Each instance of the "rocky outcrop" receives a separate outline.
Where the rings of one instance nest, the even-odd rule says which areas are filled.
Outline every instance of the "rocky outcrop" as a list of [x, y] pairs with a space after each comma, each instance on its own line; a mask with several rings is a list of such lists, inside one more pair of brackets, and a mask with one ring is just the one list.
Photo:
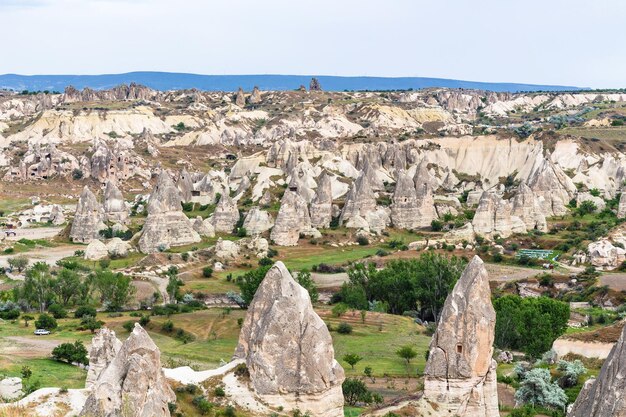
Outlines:
[[420, 205], [418, 201], [417, 193], [413, 179], [406, 171], [398, 172], [397, 181], [392, 199], [391, 212], [391, 218], [393, 226], [399, 229], [407, 229], [409, 230], [421, 227], [421, 216], [419, 211]]
[[166, 170], [162, 170], [148, 202], [148, 216], [144, 224], [139, 242], [139, 248], [144, 253], [151, 253], [164, 250], [172, 246], [179, 246], [198, 242], [202, 239], [194, 229], [192, 223], [182, 211], [180, 194]]
[[527, 230], [537, 230], [543, 232], [548, 232], [546, 217], [537, 198], [531, 189], [525, 183], [521, 183], [515, 196], [513, 199], [511, 215], [519, 217], [525, 225]]
[[310, 82], [309, 87], [309, 91], [322, 91], [322, 88], [320, 83], [318, 79], [314, 77], [313, 77]]
[[131, 249], [131, 247], [129, 243], [120, 238], [116, 237], [109, 240], [106, 244], [106, 248], [110, 256], [114, 258], [122, 258], [127, 256]]
[[89, 395], [80, 415], [86, 417], [114, 417], [118, 416], [139, 417], [170, 417], [168, 403], [175, 402], [176, 396], [168, 384], [163, 374], [160, 357], [160, 351], [148, 334], [139, 324], [135, 324], [133, 331], [110, 362], [101, 372], [93, 384]]
[[283, 246], [293, 246], [297, 245], [300, 234], [311, 231], [311, 225], [307, 203], [299, 194], [291, 190], [286, 190], [281, 201], [281, 205], [274, 226], [271, 231], [270, 238], [276, 245]]
[[319, 417], [343, 417], [343, 397], [341, 386], [344, 379], [344, 371], [334, 358], [334, 351], [331, 337], [325, 324], [313, 309], [308, 292], [295, 281], [282, 262], [277, 262], [268, 272], [260, 285], [248, 310], [240, 333], [239, 342], [235, 354], [236, 358], [245, 360], [250, 374], [250, 382], [253, 392], [263, 401], [273, 407], [281, 407], [288, 412], [297, 409]]
[[86, 185], [80, 195], [69, 236], [73, 242], [88, 243], [99, 237], [99, 231], [107, 227], [103, 222], [104, 218], [104, 213], [102, 207], [98, 202], [95, 196]]
[[11, 377], [0, 380], [0, 399], [11, 401], [20, 398], [23, 394], [23, 386], [21, 378], [17, 377]]
[[98, 240], [92, 240], [87, 246], [84, 252], [84, 258], [88, 260], [98, 260], [106, 258], [108, 255], [108, 251], [106, 245], [102, 242]]
[[254, 87], [251, 94], [248, 99], [249, 104], [259, 104], [261, 101], [261, 94], [259, 89], [258, 86], [254, 86]]
[[617, 341], [604, 363], [597, 379], [588, 380], [579, 394], [571, 410], [567, 415], [569, 417], [626, 417], [626, 397], [623, 392], [626, 392], [626, 325]]
[[274, 226], [274, 222], [270, 214], [266, 211], [262, 210], [258, 207], [253, 207], [247, 214], [244, 220], [243, 227], [245, 228], [248, 235], [253, 236], [258, 235], [264, 233], [269, 230]]
[[193, 228], [200, 236], [207, 237], [215, 237], [215, 231], [213, 225], [209, 222], [204, 220], [201, 216], [197, 216], [193, 223]]
[[588, 246], [588, 256], [591, 263], [594, 266], [604, 270], [611, 270], [616, 268], [622, 264], [626, 258], [626, 250], [620, 247], [614, 245], [607, 239], [603, 239], [599, 241], [590, 243]]
[[213, 214], [211, 218], [211, 222], [214, 226], [215, 232], [232, 233], [240, 217], [239, 211], [237, 207], [237, 203], [227, 194], [222, 194]]
[[104, 195], [104, 200], [103, 205], [106, 221], [116, 223], [126, 224], [128, 222], [129, 212], [126, 206], [122, 193], [113, 181], [107, 179]]
[[472, 221], [472, 225], [476, 234], [487, 237], [492, 237], [496, 235], [503, 237], [507, 237], [515, 233], [526, 233], [526, 227], [524, 223], [519, 217], [511, 215], [511, 205], [506, 201], [499, 197], [495, 193], [484, 191], [480, 199], [479, 204]]
[[235, 100], [235, 104], [240, 107], [242, 108], [245, 107], [246, 103], [244, 92], [242, 88], [240, 86], [236, 94]]
[[116, 337], [115, 332], [107, 328], [101, 328], [93, 338], [89, 353], [89, 366], [85, 385], [88, 389], [96, 382], [102, 372], [108, 367], [122, 347], [122, 342]]
[[491, 300], [491, 294], [487, 272], [481, 259], [475, 256], [466, 268], [445, 302], [437, 328], [430, 345], [428, 361], [425, 368], [424, 397], [426, 401], [437, 405], [436, 416], [483, 417], [499, 417], [496, 374], [496, 362], [492, 358], [496, 316]]
[[623, 191], [620, 196], [619, 204], [618, 206], [617, 217], [621, 219], [626, 218], [626, 191]]
[[376, 210], [376, 198], [367, 179], [367, 177], [362, 173], [353, 183], [346, 197], [344, 206], [341, 213], [340, 220], [341, 224], [346, 223], [351, 219], [357, 216], [364, 218], [366, 217], [368, 213]]
[[332, 218], [332, 203], [333, 199], [330, 175], [325, 171], [323, 171], [319, 178], [316, 192], [310, 206], [311, 226], [317, 228], [329, 228]]
[[188, 171], [183, 169], [180, 174], [177, 183], [177, 187], [180, 192], [182, 202], [189, 202], [192, 200], [193, 182], [191, 176]]
[[541, 163], [539, 167], [528, 180], [528, 185], [539, 199], [540, 204], [544, 213], [548, 216], [555, 216], [562, 215], [567, 213], [567, 205], [574, 195], [576, 188], [572, 181], [564, 172], [548, 159], [544, 159]]
[[214, 248], [214, 254], [216, 258], [224, 260], [225, 259], [231, 259], [236, 258], [239, 254], [239, 246], [237, 242], [226, 240], [219, 238]]

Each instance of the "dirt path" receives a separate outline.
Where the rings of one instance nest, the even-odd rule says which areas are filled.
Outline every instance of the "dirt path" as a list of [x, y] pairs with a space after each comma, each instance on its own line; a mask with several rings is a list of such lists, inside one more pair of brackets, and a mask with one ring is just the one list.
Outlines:
[[488, 272], [490, 281], [495, 281], [502, 282], [519, 280], [535, 276], [536, 275], [542, 273], [542, 270], [505, 265], [493, 264], [485, 264], [485, 265]]
[[21, 255], [27, 256], [32, 264], [32, 263], [40, 261], [48, 263], [50, 265], [55, 265], [57, 261], [66, 257], [73, 255], [75, 251], [81, 248], [85, 249], [83, 246], [69, 245], [59, 246], [50, 248], [42, 247], [34, 249], [34, 250], [19, 254], [4, 255], [0, 255], [0, 267], [8, 267], [8, 259]]
[[31, 228], [24, 228], [14, 229], [17, 235], [5, 237], [7, 241], [16, 241], [24, 238], [27, 239], [46, 239], [54, 237], [60, 233], [64, 228], [62, 227], [35, 227]]
[[324, 274], [312, 272], [311, 277], [320, 289], [331, 288], [335, 288], [340, 287], [343, 283], [348, 281], [348, 277], [347, 273]]
[[[2, 338], [4, 341], [9, 342], [7, 346], [2, 346], [2, 350], [3, 354], [9, 354], [22, 357], [45, 357], [49, 356], [54, 348], [64, 342], [60, 340], [52, 338], [49, 336], [34, 336], [30, 337], [22, 336], [9, 336]], [[36, 328], [31, 325], [33, 331]]]

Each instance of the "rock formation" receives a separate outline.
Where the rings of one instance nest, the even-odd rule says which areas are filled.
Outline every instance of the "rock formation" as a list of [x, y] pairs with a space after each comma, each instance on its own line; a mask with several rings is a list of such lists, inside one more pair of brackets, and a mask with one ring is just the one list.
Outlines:
[[193, 228], [200, 236], [207, 237], [215, 237], [215, 231], [213, 225], [207, 221], [204, 220], [201, 216], [197, 216], [193, 223]]
[[89, 388], [96, 382], [102, 371], [106, 369], [113, 360], [121, 348], [123, 343], [116, 337], [115, 332], [107, 328], [101, 328], [92, 339], [92, 342], [89, 353], [89, 366], [86, 381], [86, 388]]
[[626, 391], [626, 327], [625, 325], [617, 342], [613, 347], [609, 355], [602, 366], [600, 373], [597, 379], [588, 380], [579, 394], [571, 410], [567, 415], [569, 417], [626, 417], [626, 397], [624, 394]]
[[237, 203], [226, 193], [222, 194], [213, 214], [211, 218], [211, 222], [214, 226], [215, 232], [232, 233], [240, 217], [239, 211], [237, 207]]
[[346, 197], [344, 206], [340, 218], [340, 223], [346, 223], [355, 216], [366, 217], [368, 213], [376, 210], [376, 198], [366, 177], [362, 172], [361, 174], [353, 183]]
[[307, 203], [301, 196], [294, 191], [290, 190], [286, 190], [281, 202], [280, 209], [270, 235], [270, 239], [277, 245], [282, 246], [293, 246], [297, 245], [300, 234], [311, 230], [311, 225]]
[[0, 380], [0, 398], [4, 400], [10, 401], [15, 400], [19, 398], [23, 395], [23, 386], [21, 378], [17, 377], [9, 377]]
[[269, 230], [274, 226], [274, 222], [270, 214], [266, 211], [262, 210], [258, 207], [253, 207], [247, 214], [244, 220], [243, 226], [246, 230], [248, 235], [253, 236], [261, 234]]
[[491, 294], [487, 272], [481, 259], [475, 256], [466, 268], [453, 290], [446, 299], [437, 328], [430, 345], [429, 357], [425, 368], [424, 397], [426, 401], [437, 405], [436, 416], [483, 417], [499, 417], [496, 375], [496, 362], [492, 359], [496, 314], [491, 302]]
[[261, 102], [261, 94], [259, 89], [258, 86], [254, 86], [254, 87], [248, 101], [251, 104], [257, 104]]
[[614, 245], [607, 239], [603, 239], [599, 241], [590, 243], [588, 246], [588, 256], [591, 263], [594, 266], [604, 270], [611, 270], [616, 268], [622, 264], [626, 258], [626, 250], [620, 247]]
[[106, 221], [116, 223], [126, 224], [128, 221], [129, 213], [124, 200], [122, 193], [112, 180], [107, 180], [104, 195], [104, 200], [103, 205]]
[[182, 211], [180, 194], [166, 170], [162, 170], [148, 202], [148, 216], [144, 224], [139, 242], [139, 248], [144, 253], [151, 253], [164, 250], [172, 246], [179, 246], [198, 242], [202, 239], [193, 228], [193, 224]]
[[407, 229], [409, 230], [421, 227], [418, 198], [413, 179], [406, 171], [400, 171], [397, 176], [397, 181], [392, 199], [391, 212], [391, 218], [393, 226], [399, 229]]
[[309, 89], [311, 91], [322, 91], [322, 87], [317, 78], [313, 77], [310, 82]]
[[546, 217], [540, 205], [538, 200], [532, 190], [526, 184], [522, 182], [518, 188], [518, 190], [513, 200], [511, 214], [520, 218], [524, 223], [527, 230], [537, 230], [543, 232], [548, 232]]
[[329, 228], [332, 218], [332, 202], [333, 200], [330, 175], [325, 171], [323, 171], [319, 178], [318, 184], [315, 196], [311, 202], [310, 208], [311, 226], [317, 228]]
[[99, 260], [108, 257], [108, 251], [106, 245], [102, 242], [100, 240], [94, 239], [87, 246], [84, 252], [84, 258], [88, 260]]
[[571, 179], [559, 168], [546, 158], [528, 180], [528, 185], [539, 199], [541, 205], [544, 213], [548, 216], [553, 216], [562, 215], [568, 212], [566, 206], [574, 195], [576, 188]]
[[626, 190], [621, 193], [618, 207], [617, 216], [617, 217], [621, 219], [626, 218]]
[[341, 386], [344, 379], [344, 371], [334, 358], [334, 351], [331, 337], [326, 325], [313, 310], [308, 292], [295, 281], [282, 262], [277, 262], [268, 272], [259, 287], [249, 308], [240, 333], [239, 342], [235, 354], [236, 358], [245, 359], [250, 375], [250, 382], [253, 392], [269, 405], [275, 407], [282, 407], [288, 412], [297, 409], [317, 417], [343, 417], [343, 397]]
[[246, 102], [244, 92], [242, 88], [240, 87], [239, 86], [235, 99], [235, 104], [240, 107], [242, 108], [245, 107]]
[[495, 193], [484, 191], [480, 199], [479, 204], [473, 219], [472, 224], [475, 233], [482, 236], [491, 237], [497, 235], [503, 237], [507, 237], [514, 233], [526, 233], [526, 227], [524, 223], [519, 217], [511, 215], [511, 205], [506, 201], [499, 197]]
[[104, 215], [102, 207], [98, 202], [95, 196], [86, 185], [80, 195], [69, 236], [73, 242], [88, 243], [99, 237], [99, 231], [106, 228], [106, 225], [103, 223]]
[[170, 417], [168, 404], [176, 401], [175, 395], [165, 379], [161, 366], [160, 351], [148, 334], [139, 324], [135, 324], [133, 331], [107, 366], [100, 372], [98, 377], [91, 387], [91, 391], [79, 416], [90, 417], [113, 417], [117, 416], [140, 417]]
[[193, 183], [191, 177], [191, 176], [187, 170], [183, 169], [180, 174], [177, 183], [177, 187], [180, 192], [181, 196], [181, 201], [186, 203], [192, 200]]

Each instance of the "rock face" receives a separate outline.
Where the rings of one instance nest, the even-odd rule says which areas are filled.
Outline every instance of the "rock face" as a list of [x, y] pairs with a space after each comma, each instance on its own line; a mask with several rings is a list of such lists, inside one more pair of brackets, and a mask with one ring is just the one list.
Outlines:
[[626, 327], [624, 327], [620, 337], [607, 358], [602, 367], [599, 375], [596, 380], [588, 380], [585, 384], [571, 410], [567, 415], [570, 417], [602, 417], [606, 416], [619, 417], [626, 417], [626, 397], [623, 392], [626, 392]]
[[309, 89], [311, 91], [322, 91], [322, 87], [317, 78], [313, 77], [310, 82]]
[[311, 202], [310, 210], [311, 220], [311, 226], [317, 228], [329, 228], [332, 218], [332, 200], [333, 200], [331, 184], [331, 178], [325, 170], [319, 178], [318, 185], [314, 199]]
[[281, 406], [287, 411], [299, 409], [303, 412], [307, 411], [312, 415], [322, 417], [343, 417], [343, 397], [341, 386], [344, 379], [344, 371], [334, 358], [334, 351], [331, 337], [325, 324], [312, 308], [308, 292], [295, 281], [282, 262], [277, 262], [269, 271], [260, 285], [249, 308], [240, 334], [239, 343], [235, 353], [236, 358], [245, 359], [250, 375], [251, 388], [265, 402], [275, 407]]
[[400, 229], [414, 229], [420, 227], [421, 221], [420, 222], [419, 204], [413, 179], [406, 171], [400, 171], [398, 175], [397, 181], [392, 200], [391, 211], [391, 217], [393, 226]]
[[177, 186], [180, 192], [181, 196], [181, 201], [186, 202], [190, 202], [192, 199], [193, 184], [190, 173], [183, 169], [180, 174], [177, 182]]
[[235, 104], [240, 107], [242, 108], [245, 107], [246, 101], [245, 102], [245, 97], [243, 89], [240, 86], [239, 88], [235, 98]]
[[618, 207], [617, 217], [620, 218], [626, 218], [626, 191], [621, 193], [620, 199]]
[[182, 211], [180, 194], [168, 173], [164, 169], [159, 176], [157, 183], [148, 201], [148, 214], [139, 243], [140, 250], [144, 253], [151, 253], [166, 249], [172, 246], [179, 246], [198, 242], [202, 239], [194, 229], [192, 223]]
[[79, 198], [69, 237], [74, 242], [88, 243], [99, 237], [99, 231], [107, 227], [103, 224], [104, 214], [101, 206], [98, 202], [94, 194], [85, 186]]
[[0, 380], [0, 398], [7, 400], [12, 400], [17, 399], [23, 395], [23, 386], [21, 378], [17, 377], [11, 377]]
[[254, 87], [250, 96], [248, 100], [250, 104], [257, 104], [261, 102], [261, 94], [259, 89], [258, 86], [254, 86]]
[[521, 183], [513, 200], [512, 209], [511, 214], [520, 218], [524, 223], [527, 230], [531, 230], [535, 229], [544, 232], [548, 232], [546, 217], [541, 207], [537, 198], [531, 189], [525, 183]]
[[176, 398], [174, 393], [167, 383], [162, 371], [159, 350], [147, 333], [138, 323], [135, 327], [129, 337], [123, 344], [116, 355], [100, 373], [91, 390], [80, 416], [89, 417], [114, 417], [118, 416], [139, 417], [170, 417], [168, 403], [175, 402]]
[[351, 219], [357, 216], [364, 218], [368, 215], [367, 214], [376, 210], [376, 198], [368, 181], [366, 176], [362, 173], [353, 183], [346, 197], [345, 203], [340, 218], [340, 223], [348, 222]]
[[621, 265], [624, 260], [626, 260], [626, 251], [620, 247], [614, 246], [607, 238], [599, 241], [590, 243], [588, 246], [588, 254], [591, 264], [596, 267], [606, 270], [611, 270], [616, 268]]
[[481, 259], [475, 256], [466, 268], [453, 290], [448, 296], [444, 305], [436, 332], [431, 341], [429, 357], [425, 369], [424, 399], [438, 405], [437, 415], [453, 415], [461, 417], [499, 417], [496, 375], [496, 362], [492, 358], [496, 315], [492, 304], [487, 272]]
[[286, 190], [281, 202], [280, 209], [270, 235], [270, 239], [277, 245], [282, 246], [296, 246], [301, 232], [305, 232], [311, 230], [311, 225], [307, 203], [301, 196], [294, 191], [290, 190]]
[[253, 207], [247, 214], [244, 221], [243, 226], [246, 230], [249, 235], [253, 236], [261, 234], [269, 230], [273, 227], [274, 223], [273, 219], [267, 211], [262, 210], [258, 207]]
[[237, 203], [230, 198], [227, 194], [222, 194], [220, 199], [211, 218], [211, 222], [214, 226], [215, 232], [231, 233], [239, 220], [239, 211], [237, 207]]
[[476, 234], [488, 237], [499, 235], [502, 237], [507, 237], [514, 233], [522, 233], [526, 232], [526, 227], [523, 221], [519, 217], [511, 215], [511, 205], [506, 201], [491, 192], [485, 191], [481, 197], [476, 212], [472, 221], [472, 225]]
[[96, 382], [102, 371], [108, 367], [122, 347], [122, 342], [116, 337], [115, 332], [106, 328], [101, 328], [93, 338], [89, 354], [89, 367], [86, 382], [86, 388], [89, 388]]
[[113, 181], [107, 180], [105, 189], [103, 206], [106, 220], [113, 223], [127, 224], [129, 215], [122, 193]]
[[568, 210], [566, 206], [575, 193], [576, 188], [571, 179], [559, 168], [546, 158], [540, 166], [529, 179], [528, 184], [532, 190], [538, 197], [544, 213], [548, 216], [554, 216], [566, 214]]

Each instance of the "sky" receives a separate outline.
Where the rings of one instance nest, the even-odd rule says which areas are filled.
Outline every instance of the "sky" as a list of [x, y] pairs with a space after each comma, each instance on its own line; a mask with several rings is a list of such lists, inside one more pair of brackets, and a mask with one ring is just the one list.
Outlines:
[[137, 71], [166, 71], [205, 74], [282, 74], [380, 76], [421, 76], [491, 82], [513, 82], [601, 88], [626, 88], [626, 23], [626, 0], [316, 0], [0, 0], [0, 73], [35, 74], [98, 74]]

